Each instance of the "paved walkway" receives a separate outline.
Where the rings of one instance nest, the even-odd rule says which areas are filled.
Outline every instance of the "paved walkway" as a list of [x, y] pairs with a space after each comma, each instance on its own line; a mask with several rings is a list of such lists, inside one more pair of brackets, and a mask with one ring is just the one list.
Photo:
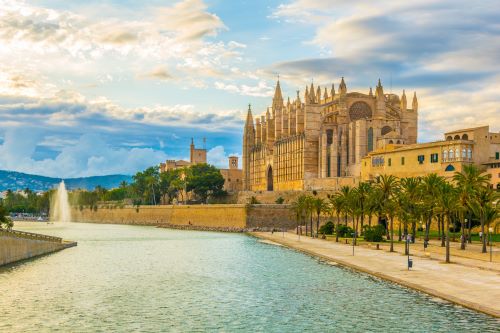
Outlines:
[[[302, 236], [299, 241], [297, 234], [291, 233], [275, 233], [253, 232], [254, 236], [278, 243], [291, 248], [332, 261], [351, 268], [403, 285], [478, 311], [500, 318], [500, 274], [497, 270], [487, 270], [472, 266], [454, 263], [446, 264], [441, 261], [431, 259], [424, 257], [413, 257], [413, 267], [411, 271], [407, 271], [407, 257], [399, 253], [391, 253], [385, 250], [377, 250], [359, 246], [355, 247], [355, 256], [352, 255], [352, 246], [319, 239], [313, 239]], [[498, 263], [496, 263], [491, 263], [492, 267]]]

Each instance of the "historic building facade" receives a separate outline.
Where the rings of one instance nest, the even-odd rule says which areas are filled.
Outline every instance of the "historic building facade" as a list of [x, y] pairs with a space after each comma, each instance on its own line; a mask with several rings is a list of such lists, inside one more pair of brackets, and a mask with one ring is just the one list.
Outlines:
[[416, 144], [417, 136], [418, 104], [416, 94], [413, 95], [411, 108], [408, 107], [407, 98], [404, 90], [401, 97], [394, 94], [385, 94], [380, 79], [373, 94], [371, 87], [368, 93], [349, 92], [343, 77], [336, 93], [333, 84], [331, 89], [316, 87], [312, 84], [306, 87], [302, 102], [299, 90], [295, 99], [284, 102], [279, 81], [277, 83], [271, 107], [261, 116], [254, 120], [250, 106], [247, 115], [243, 138], [243, 188], [250, 191], [301, 190], [311, 188], [311, 184], [322, 184], [325, 188], [344, 177], [360, 178], [361, 174], [361, 160], [370, 152], [387, 144]]
[[491, 185], [496, 188], [500, 188], [498, 185], [500, 160], [500, 133], [489, 132], [489, 125], [480, 127], [463, 129], [445, 133], [444, 138], [440, 141], [408, 145], [389, 144], [370, 153], [363, 160], [362, 165], [361, 180], [365, 181], [372, 180], [383, 174], [391, 174], [401, 178], [423, 176], [430, 173], [435, 173], [449, 179], [453, 176], [456, 171], [461, 172], [465, 165], [474, 164], [491, 174]]

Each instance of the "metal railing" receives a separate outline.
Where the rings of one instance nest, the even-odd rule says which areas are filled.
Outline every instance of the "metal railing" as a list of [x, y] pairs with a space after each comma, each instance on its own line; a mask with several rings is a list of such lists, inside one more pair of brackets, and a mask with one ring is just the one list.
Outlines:
[[13, 237], [28, 239], [45, 241], [58, 243], [62, 243], [62, 238], [35, 233], [13, 230], [9, 231], [0, 229], [0, 236]]

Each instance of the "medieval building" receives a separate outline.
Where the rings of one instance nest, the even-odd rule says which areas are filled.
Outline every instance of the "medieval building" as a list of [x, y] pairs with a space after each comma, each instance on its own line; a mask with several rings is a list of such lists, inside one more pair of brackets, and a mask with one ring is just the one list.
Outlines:
[[343, 178], [359, 179], [361, 171], [361, 160], [370, 152], [387, 144], [414, 144], [417, 140], [418, 101], [415, 93], [409, 109], [404, 90], [401, 97], [394, 94], [385, 94], [380, 79], [373, 94], [371, 87], [368, 93], [349, 92], [343, 77], [336, 93], [333, 84], [331, 89], [316, 87], [312, 84], [306, 88], [302, 101], [299, 90], [294, 100], [283, 101], [279, 80], [277, 83], [271, 107], [261, 116], [254, 120], [249, 106], [244, 130], [243, 143], [243, 186], [245, 190], [257, 191], [264, 190], [299, 190], [331, 187]]

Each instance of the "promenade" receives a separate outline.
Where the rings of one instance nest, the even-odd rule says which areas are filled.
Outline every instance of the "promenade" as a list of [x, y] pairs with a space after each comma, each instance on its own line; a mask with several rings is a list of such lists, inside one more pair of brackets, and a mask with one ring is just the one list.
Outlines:
[[355, 246], [355, 256], [352, 255], [352, 246], [335, 242], [301, 236], [300, 240], [295, 233], [284, 233], [254, 232], [250, 234], [259, 238], [274, 242], [321, 258], [327, 261], [334, 262], [405, 286], [447, 300], [456, 304], [500, 318], [500, 264], [496, 262], [491, 263], [467, 258], [451, 257], [452, 263], [446, 264], [441, 260], [437, 260], [424, 256], [412, 256], [413, 262], [413, 268], [409, 271], [407, 267], [407, 257], [398, 252], [390, 253], [386, 245], [379, 250], [362, 246]]

